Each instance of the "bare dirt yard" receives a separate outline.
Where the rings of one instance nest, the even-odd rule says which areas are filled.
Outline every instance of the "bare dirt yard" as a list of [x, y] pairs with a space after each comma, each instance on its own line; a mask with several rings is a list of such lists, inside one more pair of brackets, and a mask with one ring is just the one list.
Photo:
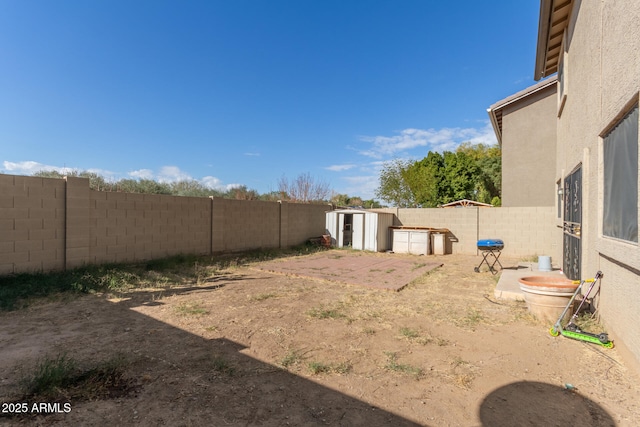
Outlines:
[[[640, 389], [637, 374], [622, 364], [618, 350], [549, 335], [547, 326], [530, 317], [524, 303], [497, 301], [492, 297], [498, 276], [473, 271], [480, 257], [451, 255], [420, 257], [332, 250], [322, 253], [337, 260], [347, 256], [354, 265], [368, 265], [354, 276], [378, 282], [394, 275], [395, 267], [384, 265], [390, 258], [408, 263], [404, 271], [425, 269], [399, 292], [352, 284], [338, 278], [306, 277], [304, 267], [313, 268], [314, 255], [210, 270], [191, 284], [167, 287], [159, 281], [156, 287], [135, 290], [117, 295], [90, 295], [40, 303], [17, 311], [0, 313], [0, 402], [4, 413], [0, 414], [0, 425], [157, 426], [292, 426], [315, 425], [347, 426], [412, 425], [435, 426], [640, 426]], [[37, 398], [24, 393], [23, 382], [48, 360], [72, 360], [83, 366], [112, 366], [82, 385], [59, 390], [55, 398]], [[25, 402], [28, 414], [9, 415]], [[335, 273], [330, 264], [322, 268], [329, 274]], [[285, 270], [295, 263], [299, 270]], [[442, 266], [426, 268], [426, 262]]]

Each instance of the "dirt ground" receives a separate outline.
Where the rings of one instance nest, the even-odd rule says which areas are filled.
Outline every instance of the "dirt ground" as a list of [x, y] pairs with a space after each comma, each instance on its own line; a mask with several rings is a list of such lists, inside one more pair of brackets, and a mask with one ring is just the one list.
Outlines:
[[[549, 335], [547, 326], [530, 317], [523, 303], [493, 300], [497, 276], [472, 272], [480, 257], [450, 255], [403, 258], [415, 263], [434, 262], [442, 264], [396, 292], [291, 274], [275, 274], [261, 269], [259, 264], [222, 270], [190, 287], [144, 289], [120, 297], [93, 295], [36, 305], [24, 310], [0, 314], [0, 404], [20, 402], [20, 379], [42, 358], [65, 353], [86, 362], [121, 355], [126, 361], [126, 375], [132, 386], [120, 396], [69, 402], [70, 412], [12, 417], [0, 413], [0, 425], [161, 426], [325, 425], [340, 426], [416, 425], [431, 426], [640, 426], [640, 388], [637, 374], [624, 366], [616, 350]], [[373, 257], [400, 256], [384, 254], [361, 254], [363, 262]]]

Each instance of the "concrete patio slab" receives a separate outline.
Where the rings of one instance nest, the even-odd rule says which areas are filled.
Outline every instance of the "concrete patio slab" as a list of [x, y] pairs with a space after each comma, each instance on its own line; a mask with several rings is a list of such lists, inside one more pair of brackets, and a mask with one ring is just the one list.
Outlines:
[[540, 276], [566, 277], [562, 271], [557, 267], [553, 267], [551, 272], [538, 270], [538, 263], [530, 262], [518, 262], [515, 266], [509, 267], [505, 267], [501, 272], [500, 277], [493, 295], [498, 299], [509, 300], [524, 301], [524, 294], [520, 288], [518, 279], [523, 277], [535, 275]]
[[256, 266], [259, 270], [301, 277], [314, 278], [386, 290], [399, 291], [415, 279], [433, 269], [442, 266], [442, 262], [437, 262], [424, 256], [397, 254], [364, 252], [341, 250], [332, 250], [308, 256], [289, 258], [261, 263]]

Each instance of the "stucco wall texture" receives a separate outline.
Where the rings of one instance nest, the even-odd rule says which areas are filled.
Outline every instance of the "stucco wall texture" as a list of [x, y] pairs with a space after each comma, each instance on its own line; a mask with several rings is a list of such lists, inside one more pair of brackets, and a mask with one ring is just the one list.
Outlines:
[[0, 174], [0, 275], [24, 272], [62, 270], [88, 264], [128, 262], [158, 258], [179, 254], [206, 254], [257, 249], [295, 246], [324, 233], [325, 212], [332, 208], [327, 205], [317, 205], [204, 198], [94, 191], [89, 189], [89, 179], [69, 177], [65, 180], [7, 175]]
[[640, 334], [631, 326], [640, 323], [640, 247], [636, 244], [603, 237], [602, 233], [603, 191], [603, 135], [637, 102], [640, 88], [640, 3], [634, 0], [620, 1], [575, 1], [567, 33], [564, 61], [564, 80], [566, 103], [558, 119], [556, 179], [564, 178], [576, 167], [581, 166], [583, 179], [582, 196], [582, 277], [591, 277], [600, 269], [604, 274], [597, 309], [611, 336], [618, 341], [616, 345], [629, 353], [636, 366], [640, 368]]
[[506, 207], [553, 206], [555, 202], [556, 132], [556, 107], [557, 101], [556, 84], [529, 96], [523, 100], [505, 106], [502, 117], [502, 205]]

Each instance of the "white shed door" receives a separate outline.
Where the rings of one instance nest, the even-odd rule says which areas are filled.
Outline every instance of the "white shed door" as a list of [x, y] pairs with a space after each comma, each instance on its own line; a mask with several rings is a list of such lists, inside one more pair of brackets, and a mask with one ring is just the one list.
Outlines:
[[344, 233], [345, 215], [339, 212], [338, 217], [338, 222], [337, 227], [338, 225], [337, 238], [337, 247], [341, 249], [344, 245], [343, 246], [344, 238]]
[[352, 248], [358, 250], [364, 250], [364, 228], [365, 224], [364, 217], [366, 215], [360, 214], [353, 214], [353, 225], [352, 244]]

